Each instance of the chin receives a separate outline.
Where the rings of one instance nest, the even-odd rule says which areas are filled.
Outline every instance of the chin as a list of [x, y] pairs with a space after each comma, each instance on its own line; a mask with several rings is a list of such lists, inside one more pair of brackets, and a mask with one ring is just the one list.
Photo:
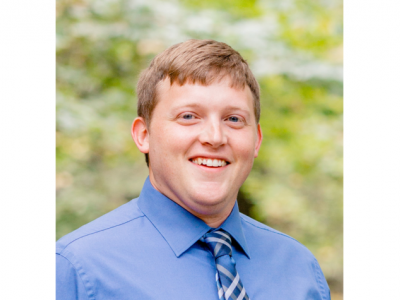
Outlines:
[[222, 191], [217, 191], [211, 192], [208, 190], [204, 190], [204, 189], [192, 195], [191, 199], [192, 198], [193, 202], [200, 206], [209, 207], [210, 209], [223, 203], [227, 201], [229, 201], [229, 195], [226, 193]]

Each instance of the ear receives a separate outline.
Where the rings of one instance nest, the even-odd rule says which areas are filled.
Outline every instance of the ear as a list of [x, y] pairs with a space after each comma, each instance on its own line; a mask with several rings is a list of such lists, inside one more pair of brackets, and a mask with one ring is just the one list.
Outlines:
[[143, 153], [149, 153], [149, 132], [147, 128], [146, 124], [143, 118], [142, 117], [138, 117], [133, 121], [131, 129], [131, 134], [134, 141], [139, 150]]
[[257, 137], [255, 150], [254, 154], [254, 158], [258, 157], [258, 153], [261, 146], [261, 143], [263, 138], [260, 124], [258, 124], [257, 127]]

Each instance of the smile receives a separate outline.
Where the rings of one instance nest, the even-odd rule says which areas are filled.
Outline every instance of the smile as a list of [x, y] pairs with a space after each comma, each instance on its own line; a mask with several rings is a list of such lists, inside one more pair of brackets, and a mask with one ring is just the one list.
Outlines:
[[215, 167], [215, 168], [219, 167], [223, 167], [230, 163], [222, 159], [218, 159], [202, 158], [198, 157], [200, 158], [196, 158], [190, 159], [190, 161], [198, 165], [202, 165], [210, 167]]

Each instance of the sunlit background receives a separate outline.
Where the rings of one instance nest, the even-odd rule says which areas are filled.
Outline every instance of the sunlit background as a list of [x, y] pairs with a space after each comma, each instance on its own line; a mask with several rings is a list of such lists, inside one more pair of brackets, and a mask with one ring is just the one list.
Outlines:
[[242, 54], [249, 63], [261, 86], [261, 122], [264, 138], [259, 157], [255, 161], [253, 170], [237, 197], [241, 211], [262, 222], [293, 237], [308, 247], [318, 260], [327, 279], [334, 300], [342, 299], [343, 270], [342, 157], [342, 111], [343, 107], [342, 58], [342, 0], [271, 0], [267, 1], [213, 0], [192, 1], [132, 0], [57, 0], [57, 235], [57, 239], [86, 223], [138, 196], [148, 172], [143, 155], [137, 149], [130, 136], [130, 126], [136, 115], [137, 100], [135, 90], [140, 71], [146, 67], [155, 55], [170, 46], [190, 38], [213, 39], [227, 43]]

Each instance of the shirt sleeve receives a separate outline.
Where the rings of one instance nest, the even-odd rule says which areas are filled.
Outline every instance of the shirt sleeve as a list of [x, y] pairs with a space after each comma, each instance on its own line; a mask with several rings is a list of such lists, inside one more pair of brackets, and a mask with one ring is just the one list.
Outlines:
[[330, 291], [329, 287], [321, 269], [317, 260], [314, 257], [314, 265], [316, 278], [317, 282], [320, 292], [322, 299], [327, 300], [331, 300]]
[[66, 258], [61, 255], [57, 254], [56, 257], [56, 300], [89, 300], [85, 287], [80, 277], [75, 268]]

